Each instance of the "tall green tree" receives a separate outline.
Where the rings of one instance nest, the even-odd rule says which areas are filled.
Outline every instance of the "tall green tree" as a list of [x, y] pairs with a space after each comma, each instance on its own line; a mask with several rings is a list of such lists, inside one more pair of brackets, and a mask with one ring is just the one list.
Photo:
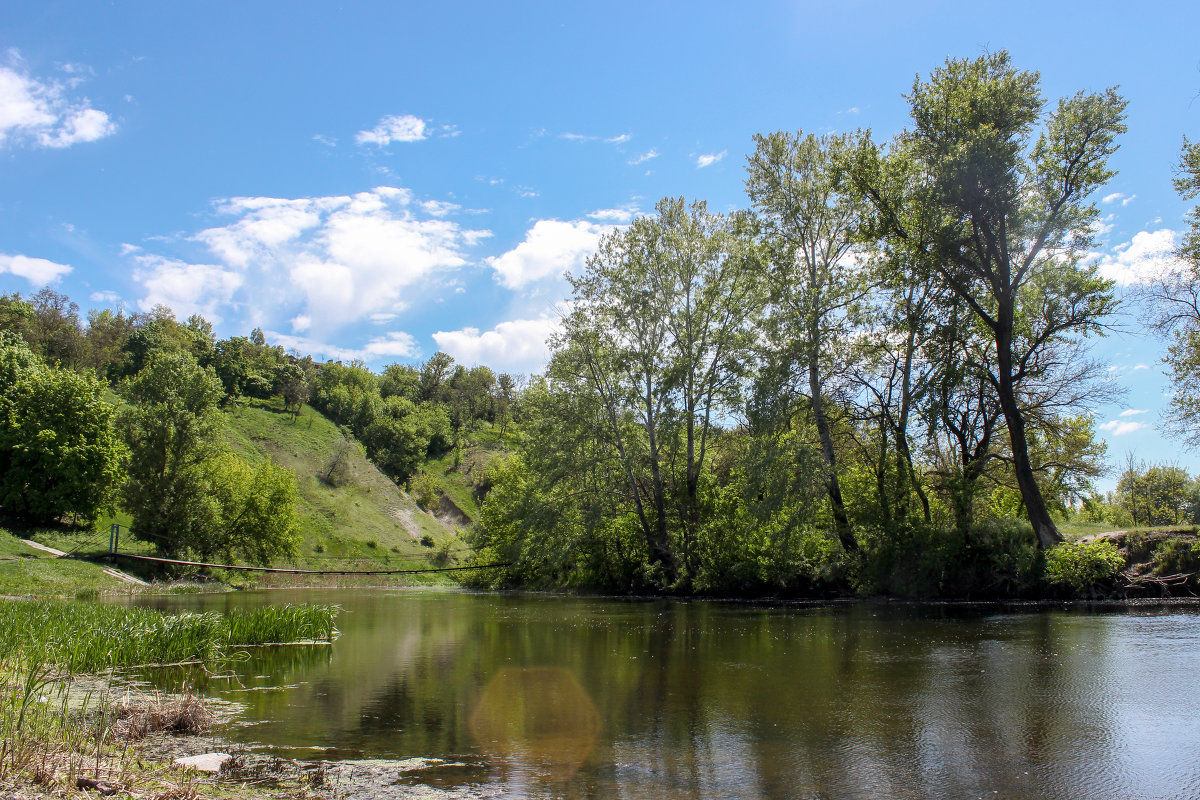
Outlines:
[[112, 426], [114, 407], [103, 399], [105, 387], [96, 377], [46, 365], [21, 339], [8, 331], [0, 334], [0, 508], [7, 515], [44, 525], [71, 515], [80, 523], [90, 524], [103, 509], [111, 508], [120, 475], [122, 448]]
[[[850, 333], [855, 328], [857, 307], [871, 288], [870, 273], [859, 265], [856, 255], [867, 246], [869, 204], [844, 179], [842, 165], [863, 139], [860, 134], [818, 136], [778, 132], [755, 137], [757, 151], [749, 158], [746, 188], [761, 224], [769, 262], [770, 305], [764, 327], [773, 368], [764, 374], [784, 384], [777, 396], [785, 397], [793, 389], [807, 400], [825, 461], [825, 482], [839, 539], [846, 550], [857, 549], [842, 494], [827, 402], [833, 384], [845, 373]], [[785, 411], [795, 413], [794, 405]]]
[[[1173, 392], [1169, 407], [1164, 416], [1168, 428], [1178, 435], [1187, 446], [1193, 449], [1200, 448], [1200, 392], [1196, 388], [1200, 381], [1200, 205], [1196, 205], [1188, 214], [1189, 227], [1176, 250], [1180, 268], [1165, 271], [1152, 277], [1142, 289], [1144, 314], [1153, 328], [1169, 338], [1168, 352], [1163, 361]], [[1191, 142], [1185, 136], [1174, 185], [1181, 197], [1189, 201], [1200, 196], [1200, 142]]]
[[161, 552], [170, 555], [206, 548], [220, 517], [220, 509], [211, 487], [210, 462], [222, 453], [218, 439], [223, 423], [218, 405], [224, 394], [221, 383], [211, 369], [201, 367], [189, 353], [179, 350], [165, 350], [151, 354], [145, 366], [122, 388], [127, 404], [118, 423], [130, 455], [123, 503], [132, 516], [132, 534], [156, 545]]
[[1093, 242], [1092, 225], [1099, 211], [1087, 198], [1115, 174], [1107, 165], [1124, 126], [1125, 102], [1114, 89], [1062, 99], [1046, 114], [1038, 73], [1015, 69], [1006, 52], [969, 60], [950, 59], [926, 81], [917, 80], [908, 98], [914, 125], [882, 160], [872, 148], [863, 148], [852, 173], [858, 187], [872, 199], [888, 236], [912, 241], [913, 210], [933, 226], [925, 261], [947, 288], [967, 303], [995, 341], [995, 361], [987, 374], [1002, 409], [1011, 444], [1013, 467], [1027, 513], [1042, 547], [1049, 547], [1061, 540], [1036, 480], [1027, 442], [1028, 414], [1022, 403], [1022, 390], [1039, 369], [1038, 355], [1063, 340], [1099, 331], [1114, 304], [1111, 285], [1082, 263]]
[[269, 459], [254, 467], [228, 453], [208, 465], [209, 479], [220, 513], [210, 529], [212, 535], [196, 550], [203, 560], [215, 555], [257, 564], [269, 564], [273, 558], [296, 555], [299, 542], [299, 524], [296, 512], [297, 490], [294, 474]]
[[570, 277], [574, 289], [572, 313], [564, 320], [564, 332], [552, 342], [554, 351], [548, 373], [563, 441], [576, 443], [575, 454], [601, 461], [612, 484], [585, 489], [615, 500], [614, 513], [629, 513], [636, 521], [652, 564], [661, 571], [664, 587], [686, 578], [687, 562], [698, 518], [697, 499], [713, 427], [735, 409], [753, 343], [750, 322], [760, 307], [757, 260], [740, 230], [746, 221], [709, 213], [704, 203], [668, 198], [657, 203], [655, 215], [636, 219], [627, 229], [607, 236], [581, 274]]

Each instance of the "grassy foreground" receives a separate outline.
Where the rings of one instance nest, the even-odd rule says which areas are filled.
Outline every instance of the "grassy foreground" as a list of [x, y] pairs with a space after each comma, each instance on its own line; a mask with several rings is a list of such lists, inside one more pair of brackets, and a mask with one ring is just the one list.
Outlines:
[[[93, 688], [81, 690], [80, 675], [140, 665], [215, 661], [229, 656], [236, 647], [274, 643], [331, 641], [336, 635], [337, 607], [305, 605], [271, 606], [227, 614], [190, 612], [169, 614], [154, 610], [82, 602], [0, 599], [0, 788], [16, 788], [24, 798], [31, 786], [51, 797], [82, 788], [128, 797], [195, 798], [200, 794], [192, 776], [141, 760], [131, 742], [156, 732], [203, 732], [209, 714], [195, 697], [129, 701], [117, 698], [104, 680], [83, 681]], [[229, 795], [253, 796], [242, 790]]]

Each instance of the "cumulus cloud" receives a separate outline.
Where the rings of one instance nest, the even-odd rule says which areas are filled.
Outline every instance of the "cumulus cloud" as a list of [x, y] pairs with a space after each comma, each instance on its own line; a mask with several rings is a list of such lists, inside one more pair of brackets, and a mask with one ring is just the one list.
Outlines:
[[1140, 415], [1148, 413], [1148, 410], [1144, 409], [1128, 409], [1121, 412], [1119, 416], [1123, 418], [1128, 417]]
[[719, 153], [703, 154], [697, 157], [697, 168], [705, 168], [722, 160], [727, 154], [727, 150], [723, 150]]
[[382, 147], [394, 142], [411, 142], [420, 141], [428, 138], [429, 133], [426, 121], [411, 114], [384, 116], [373, 129], [359, 131], [356, 136], [356, 141], [360, 144], [369, 144]]
[[69, 96], [69, 89], [79, 79], [74, 79], [67, 84], [52, 80], [39, 80], [13, 67], [0, 67], [0, 147], [14, 143], [25, 142], [38, 146], [53, 148], [64, 148], [78, 143], [94, 141], [115, 133], [116, 125], [106, 112], [93, 108], [87, 98], [76, 99]]
[[527, 232], [524, 240], [513, 249], [499, 256], [485, 259], [485, 263], [495, 271], [497, 280], [506, 288], [519, 289], [530, 283], [580, 267], [589, 255], [595, 251], [602, 236], [614, 228], [610, 225], [602, 225], [583, 220], [567, 222], [555, 220], [539, 220]]
[[90, 293], [89, 298], [90, 301], [98, 303], [115, 304], [119, 302], [121, 298], [117, 292], [109, 290], [101, 290]]
[[620, 144], [625, 143], [631, 140], [632, 136], [627, 133], [622, 134], [607, 138], [604, 139], [604, 142], [612, 144]]
[[40, 287], [56, 282], [72, 271], [72, 267], [41, 258], [30, 257], [23, 255], [10, 255], [0, 254], [0, 274], [9, 274], [26, 279], [34, 287]]
[[310, 337], [274, 331], [266, 331], [266, 336], [270, 342], [283, 347], [287, 350], [311, 355], [317, 359], [348, 361], [360, 360], [369, 361], [376, 359], [404, 357], [409, 358], [419, 356], [419, 351], [414, 338], [408, 333], [397, 331], [370, 340], [362, 347], [347, 347], [330, 343]]
[[656, 149], [652, 148], [649, 151], [636, 157], [628, 162], [631, 165], [638, 165], [650, 160], [658, 157], [660, 154]]
[[516, 372], [539, 372], [548, 360], [549, 352], [546, 340], [560, 329], [560, 323], [552, 318], [511, 320], [499, 323], [492, 330], [481, 332], [478, 328], [468, 327], [453, 331], [438, 331], [432, 335], [438, 348], [454, 357], [456, 361], [466, 364], [486, 364], [499, 371]]
[[398, 331], [392, 331], [383, 336], [369, 340], [364, 350], [368, 358], [377, 357], [414, 357], [420, 354], [415, 339], [409, 333]]
[[[139, 276], [148, 294], [142, 303], [214, 307], [232, 302], [236, 292], [247, 297], [271, 319], [292, 321], [293, 332], [307, 331], [318, 337], [378, 314], [394, 314], [411, 302], [411, 295], [424, 290], [440, 274], [466, 265], [463, 250], [491, 233], [464, 229], [452, 221], [430, 215], [447, 211], [443, 205], [418, 202], [408, 189], [384, 186], [352, 195], [304, 198], [236, 197], [218, 202], [215, 208], [217, 216], [231, 218], [226, 224], [204, 229], [189, 239], [205, 245], [218, 264], [210, 268], [232, 277], [220, 281], [210, 279], [189, 288], [192, 294], [169, 291], [163, 286], [179, 284], [185, 272], [177, 263], [169, 270], [154, 261], [158, 257], [132, 253], [142, 266]], [[393, 350], [396, 343], [383, 343]]]
[[1131, 421], [1123, 421], [1111, 420], [1098, 426], [1099, 429], [1110, 433], [1114, 436], [1121, 436], [1138, 431], [1147, 427], [1146, 423]]
[[1151, 231], [1142, 231], [1134, 235], [1131, 241], [1117, 245], [1109, 254], [1096, 254], [1095, 259], [1101, 276], [1124, 286], [1147, 281], [1161, 275], [1182, 272], [1186, 266], [1174, 255], [1177, 233], [1170, 229]]
[[149, 254], [135, 257], [136, 267], [132, 278], [144, 286], [147, 294], [137, 302], [140, 309], [148, 311], [161, 304], [172, 309], [178, 319], [184, 319], [194, 314], [200, 314], [216, 324], [224, 319], [219, 309], [232, 303], [234, 292], [243, 285], [244, 279], [239, 272], [211, 264], [191, 264], [175, 259]]

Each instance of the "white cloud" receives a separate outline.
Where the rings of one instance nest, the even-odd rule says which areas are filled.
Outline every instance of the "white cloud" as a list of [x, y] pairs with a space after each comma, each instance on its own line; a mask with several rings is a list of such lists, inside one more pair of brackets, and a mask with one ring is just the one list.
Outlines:
[[1093, 235], [1099, 238], [1107, 237], [1113, 230], [1115, 226], [1114, 215], [1111, 214], [1103, 218], [1095, 220], [1091, 223], [1091, 228]]
[[1147, 427], [1146, 423], [1138, 422], [1124, 422], [1114, 420], [1098, 425], [1099, 429], [1110, 433], [1114, 436], [1121, 436], [1141, 430]]
[[188, 263], [155, 255], [142, 255], [134, 258], [138, 265], [132, 277], [145, 287], [146, 294], [137, 304], [145, 312], [160, 304], [171, 308], [178, 319], [184, 319], [198, 312], [214, 324], [224, 320], [218, 309], [230, 305], [234, 292], [244, 284], [244, 278], [240, 273], [217, 265]]
[[611, 144], [622, 144], [632, 140], [632, 135], [625, 133], [609, 137], [580, 134], [572, 132], [565, 132], [560, 134], [560, 138], [576, 142], [591, 142], [600, 141]]
[[461, 209], [460, 205], [449, 202], [434, 200], [429, 200], [421, 203], [421, 207], [424, 211], [432, 216], [439, 217], [443, 217], [448, 215]]
[[1132, 371], [1136, 371], [1145, 370], [1149, 369], [1149, 366], [1143, 363], [1139, 363], [1132, 368]]
[[524, 185], [515, 187], [515, 189], [518, 195], [523, 198], [531, 198], [540, 196], [540, 192], [530, 187]]
[[1123, 411], [1118, 415], [1123, 418], [1140, 415], [1148, 413], [1148, 410], [1144, 409], [1128, 409]]
[[481, 332], [476, 328], [469, 327], [454, 331], [438, 331], [432, 335], [439, 349], [454, 357], [456, 361], [466, 364], [485, 364], [499, 371], [516, 372], [536, 372], [543, 368], [550, 354], [545, 341], [560, 329], [560, 323], [556, 319], [542, 318], [538, 319], [523, 319], [501, 322], [489, 331]]
[[40, 287], [56, 282], [72, 271], [72, 267], [41, 258], [30, 257], [23, 255], [10, 255], [0, 254], [0, 274], [8, 274], [27, 279], [34, 287]]
[[1114, 192], [1103, 197], [1101, 201], [1104, 204], [1109, 204], [1121, 200], [1126, 196], [1120, 192]]
[[333, 148], [337, 146], [337, 140], [338, 139], [321, 134], [316, 134], [311, 138], [315, 141], [325, 146]]
[[588, 218], [602, 221], [606, 221], [624, 224], [630, 222], [637, 213], [637, 207], [626, 207], [620, 208], [599, 209], [586, 215]]
[[396, 331], [370, 340], [364, 349], [368, 358], [375, 357], [415, 357], [420, 353], [414, 338], [408, 333]]
[[1110, 254], [1096, 254], [1095, 258], [1101, 276], [1114, 281], [1123, 286], [1146, 281], [1160, 275], [1183, 271], [1185, 266], [1174, 254], [1177, 233], [1169, 229], [1161, 229], [1153, 232], [1142, 231], [1134, 235], [1131, 241], [1114, 246]]
[[727, 150], [722, 150], [720, 153], [700, 155], [697, 159], [697, 168], [705, 168], [725, 158], [727, 154]]
[[287, 350], [312, 355], [317, 359], [328, 359], [346, 361], [362, 360], [369, 361], [379, 358], [416, 357], [420, 353], [412, 336], [404, 332], [391, 332], [383, 336], [371, 339], [365, 346], [358, 348], [340, 346], [309, 337], [269, 330], [265, 332], [269, 341], [283, 347]]
[[93, 302], [100, 303], [115, 304], [119, 302], [121, 298], [119, 294], [114, 291], [108, 290], [90, 292], [89, 300]]
[[55, 81], [41, 81], [24, 73], [13, 67], [0, 67], [0, 147], [13, 142], [29, 142], [42, 147], [63, 148], [79, 143], [98, 140], [114, 133], [117, 127], [107, 113], [91, 107], [90, 101], [85, 98], [77, 100], [68, 97], [67, 92], [80, 79], [73, 79], [65, 84]]
[[[435, 201], [419, 202], [408, 189], [384, 186], [352, 195], [304, 198], [236, 197], [220, 201], [214, 208], [219, 216], [233, 218], [225, 224], [200, 231], [189, 239], [204, 244], [215, 258], [219, 270], [238, 277], [238, 282], [218, 281], [194, 287], [195, 295], [163, 289], [182, 280], [177, 270], [165, 277], [146, 267], [138, 274], [147, 287], [148, 303], [164, 302], [173, 307], [232, 303], [234, 292], [254, 299], [254, 306], [263, 310], [267, 320], [291, 320], [294, 332], [306, 331], [318, 339], [332, 331], [378, 314], [393, 314], [410, 304], [413, 294], [428, 291], [438, 275], [467, 265], [463, 250], [492, 234], [488, 231], [464, 229], [452, 221], [435, 217], [450, 212], [452, 204]], [[389, 341], [385, 346], [394, 351], [398, 345]]]
[[519, 289], [528, 284], [550, 276], [557, 276], [581, 266], [586, 258], [595, 251], [602, 235], [612, 230], [612, 226], [602, 225], [582, 220], [567, 222], [555, 220], [539, 220], [527, 232], [524, 240], [513, 249], [499, 256], [485, 259], [485, 263], [495, 271], [497, 280], [508, 289]]
[[658, 157], [661, 154], [655, 149], [653, 148], [647, 152], [636, 157], [628, 162], [631, 165], [638, 165], [650, 160]]
[[370, 314], [368, 318], [373, 324], [384, 324], [397, 318], [397, 313], [381, 312], [379, 313]]
[[355, 140], [360, 144], [371, 144], [382, 147], [394, 142], [409, 142], [420, 141], [428, 138], [427, 124], [425, 120], [408, 114], [384, 116], [373, 129], [359, 131]]

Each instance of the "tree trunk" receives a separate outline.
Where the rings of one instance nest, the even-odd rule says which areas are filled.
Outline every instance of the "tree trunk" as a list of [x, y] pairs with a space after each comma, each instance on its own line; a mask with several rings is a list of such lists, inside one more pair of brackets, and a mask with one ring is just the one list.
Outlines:
[[858, 549], [845, 509], [836, 470], [836, 458], [828, 421], [824, 411], [817, 351], [815, 346], [810, 346], [809, 351], [808, 366], [810, 393], [815, 424], [817, 428], [827, 472], [826, 481], [832, 511], [839, 540], [846, 551], [853, 551]]
[[998, 372], [998, 397], [1009, 432], [1013, 459], [1013, 467], [1022, 499], [1039, 545], [1043, 549], [1049, 549], [1063, 540], [1050, 515], [1037, 483], [1029, 456], [1025, 430], [1025, 419], [1017, 403], [1012, 377], [1011, 330], [1012, 313], [1002, 309], [1000, 315], [1001, 324], [996, 329]]

